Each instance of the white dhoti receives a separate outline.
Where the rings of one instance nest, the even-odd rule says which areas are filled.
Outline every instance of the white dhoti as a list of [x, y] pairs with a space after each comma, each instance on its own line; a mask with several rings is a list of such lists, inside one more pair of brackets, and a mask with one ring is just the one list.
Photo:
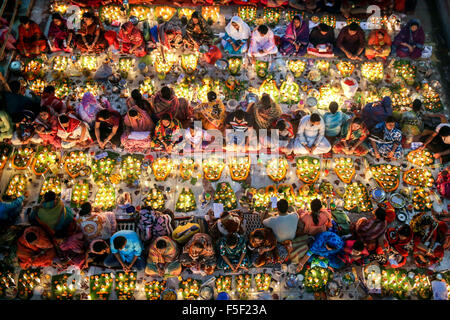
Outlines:
[[[331, 145], [328, 140], [324, 137], [317, 145], [315, 149], [313, 150], [312, 154], [314, 155], [318, 155], [322, 154], [327, 153], [331, 150]], [[296, 137], [293, 143], [293, 152], [296, 154], [310, 154], [310, 153], [303, 145], [300, 140], [300, 138]], [[308, 139], [307, 144], [308, 147], [312, 147], [313, 143], [314, 143], [314, 139]]]

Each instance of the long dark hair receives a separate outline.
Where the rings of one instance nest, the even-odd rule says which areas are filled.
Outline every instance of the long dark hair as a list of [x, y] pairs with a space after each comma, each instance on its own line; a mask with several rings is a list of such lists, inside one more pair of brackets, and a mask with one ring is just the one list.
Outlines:
[[320, 211], [322, 207], [322, 204], [320, 200], [319, 199], [316, 199], [312, 200], [310, 205], [311, 207], [311, 213], [313, 221], [315, 225], [318, 225], [319, 221]]

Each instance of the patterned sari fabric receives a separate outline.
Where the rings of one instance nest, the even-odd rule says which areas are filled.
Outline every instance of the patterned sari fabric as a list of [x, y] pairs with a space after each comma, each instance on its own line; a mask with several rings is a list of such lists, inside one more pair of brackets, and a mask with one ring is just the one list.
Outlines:
[[[363, 123], [358, 130], [352, 130], [352, 124], [349, 124], [347, 133], [344, 138], [343, 138], [337, 143], [333, 147], [333, 152], [338, 154], [343, 152], [345, 147], [344, 142], [345, 141], [348, 147], [351, 148], [361, 141], [365, 141], [369, 135], [369, 131]], [[362, 142], [357, 148], [355, 148], [354, 152], [356, 156], [363, 156], [368, 153], [368, 149], [367, 149]]]
[[[182, 270], [181, 263], [177, 260], [179, 252], [177, 245], [170, 237], [166, 236], [162, 236], [155, 239], [152, 243], [149, 248], [149, 252], [147, 261], [147, 265], [145, 271], [149, 275], [154, 276], [158, 276], [161, 267], [164, 271], [164, 276], [167, 277], [179, 276]], [[166, 243], [166, 247], [163, 249], [159, 249], [156, 247], [156, 243], [161, 240]]]
[[[375, 131], [380, 130], [382, 134], [382, 141], [376, 141], [376, 146], [381, 157], [387, 158], [391, 151], [394, 151], [394, 159], [400, 159], [403, 155], [403, 149], [401, 144], [402, 138], [402, 132], [398, 129], [395, 128], [391, 130], [387, 129], [384, 122], [377, 125], [374, 129]], [[373, 156], [375, 155], [375, 151], [371, 145], [369, 147], [370, 151]], [[397, 149], [393, 150], [395, 143], [398, 143]]]
[[226, 271], [231, 269], [229, 265], [225, 261], [222, 256], [226, 256], [230, 261], [234, 265], [238, 263], [240, 259], [242, 254], [246, 254], [245, 255], [240, 266], [248, 267], [249, 261], [247, 254], [247, 247], [245, 238], [243, 236], [236, 234], [238, 238], [238, 243], [233, 249], [226, 245], [226, 238], [219, 239], [218, 247], [218, 251], [220, 255], [218, 262], [217, 267]]
[[140, 108], [135, 104], [131, 109], [137, 110], [138, 116], [133, 118], [127, 113], [124, 117], [125, 132], [123, 134], [121, 138], [121, 144], [124, 149], [128, 152], [133, 153], [144, 153], [149, 150], [150, 144], [152, 139], [150, 134], [144, 139], [133, 139], [129, 136], [134, 132], [150, 132], [154, 129], [154, 124], [151, 118], [146, 111]]
[[16, 46], [21, 54], [25, 54], [25, 52], [36, 54], [36, 52], [41, 53], [45, 52], [47, 48], [47, 43], [45, 37], [43, 33], [35, 22], [30, 21], [29, 24], [30, 25], [28, 29], [21, 25], [18, 27], [19, 38]]
[[96, 17], [93, 23], [89, 26], [83, 21], [82, 21], [80, 30], [78, 32], [75, 38], [75, 42], [77, 49], [84, 53], [90, 51], [86, 45], [83, 40], [83, 36], [84, 36], [88, 45], [92, 45], [95, 39], [97, 32], [100, 34], [96, 42], [92, 51], [97, 54], [103, 52], [108, 47], [108, 42], [105, 38], [105, 34], [101, 22]]
[[[309, 261], [314, 264], [318, 264], [319, 266], [324, 267], [340, 268], [343, 263], [338, 257], [338, 253], [344, 248], [344, 243], [342, 239], [336, 234], [331, 232], [324, 232], [317, 235], [312, 245], [307, 253], [309, 257]], [[333, 248], [331, 250], [327, 248], [327, 245]]]
[[214, 129], [222, 131], [224, 127], [226, 116], [226, 110], [224, 104], [220, 101], [212, 101], [214, 102], [203, 103], [194, 109], [198, 119], [202, 120], [203, 129], [208, 130], [214, 130]]
[[[183, 266], [189, 268], [194, 271], [198, 271], [203, 270], [210, 274], [213, 271], [216, 265], [216, 259], [211, 237], [207, 234], [203, 233], [196, 233], [183, 248], [183, 252], [180, 256], [180, 261]], [[203, 245], [203, 249], [198, 253], [194, 254], [193, 247], [197, 242]]]
[[[17, 255], [21, 269], [27, 269], [31, 267], [46, 267], [52, 265], [53, 260], [56, 255], [55, 249], [53, 244], [51, 240], [44, 230], [37, 226], [27, 227], [22, 236], [18, 239], [17, 250]], [[37, 239], [31, 243], [26, 240], [26, 236], [30, 233], [34, 233], [36, 235]]]
[[[294, 27], [294, 19], [287, 27], [285, 35], [281, 38], [280, 51], [283, 55], [292, 55], [301, 56], [305, 55], [307, 50], [309, 38], [309, 25], [308, 21], [302, 20], [299, 28]], [[295, 44], [300, 45], [297, 51]]]
[[121, 41], [122, 45], [122, 53], [126, 54], [130, 54], [130, 49], [137, 45], [139, 46], [131, 53], [138, 57], [143, 57], [146, 53], [145, 48], [145, 44], [143, 36], [140, 30], [136, 27], [130, 22], [126, 22], [119, 31], [118, 36], [119, 41]]
[[[425, 35], [423, 28], [421, 26], [419, 21], [415, 19], [412, 19], [400, 31], [395, 38], [393, 42], [393, 46], [396, 50], [397, 56], [402, 58], [406, 57], [410, 57], [412, 59], [417, 59], [421, 57], [423, 49], [424, 49]], [[411, 24], [417, 24], [418, 28], [415, 32], [411, 31]], [[406, 43], [413, 47], [413, 51], [410, 51], [408, 47], [401, 44]]]
[[180, 122], [176, 119], [172, 119], [167, 127], [164, 126], [160, 120], [155, 129], [155, 136], [151, 143], [151, 146], [154, 151], [161, 151], [165, 150], [164, 143], [168, 145], [172, 144], [176, 144], [176, 141], [173, 141], [173, 139], [179, 130], [182, 128]]
[[[286, 248], [282, 245], [277, 243], [276, 238], [271, 229], [263, 228], [254, 230], [250, 235], [250, 239], [248, 248], [252, 251], [250, 259], [252, 263], [255, 267], [261, 267], [268, 264], [275, 264], [282, 263], [286, 260], [287, 256], [287, 252]], [[254, 245], [252, 239], [252, 235], [258, 230], [262, 231], [264, 234], [264, 239], [262, 243], [258, 246]], [[261, 254], [259, 252], [260, 249], [264, 249], [266, 251]]]
[[213, 34], [209, 26], [203, 17], [199, 16], [198, 19], [198, 23], [194, 23], [192, 18], [188, 23], [186, 27], [186, 34], [189, 40], [188, 40], [193, 46], [195, 41], [195, 43], [200, 46], [204, 44], [208, 45], [213, 38]]

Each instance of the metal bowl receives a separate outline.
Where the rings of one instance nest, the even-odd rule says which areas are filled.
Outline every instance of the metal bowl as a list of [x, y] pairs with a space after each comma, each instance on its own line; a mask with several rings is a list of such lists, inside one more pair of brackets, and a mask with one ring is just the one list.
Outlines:
[[214, 289], [209, 286], [205, 286], [200, 289], [199, 296], [204, 300], [212, 300], [214, 296]]
[[224, 59], [220, 59], [216, 61], [215, 66], [220, 70], [226, 70], [228, 67], [228, 62]]
[[407, 220], [407, 216], [406, 214], [401, 212], [402, 213], [398, 213], [396, 216], [397, 220], [401, 222], [405, 222]]
[[399, 209], [404, 208], [406, 204], [406, 200], [404, 196], [399, 193], [395, 193], [391, 195], [389, 200], [393, 207]]
[[374, 201], [379, 202], [383, 202], [386, 198], [386, 193], [383, 189], [376, 187], [371, 190], [371, 196]]
[[14, 61], [10, 64], [10, 70], [13, 72], [19, 72], [21, 71], [23, 67], [23, 63], [20, 61], [16, 61], [18, 60]]

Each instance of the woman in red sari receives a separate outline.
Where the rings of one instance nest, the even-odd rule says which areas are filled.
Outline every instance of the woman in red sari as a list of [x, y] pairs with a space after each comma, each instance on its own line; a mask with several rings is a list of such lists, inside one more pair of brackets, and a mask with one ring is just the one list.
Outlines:
[[47, 42], [43, 33], [40, 29], [37, 23], [36, 23], [25, 16], [19, 18], [20, 22], [19, 29], [18, 27], [19, 38], [16, 46], [19, 51], [21, 55], [28, 57], [36, 56], [47, 51]]
[[[408, 246], [411, 242], [413, 238], [413, 234], [410, 226], [405, 224], [397, 228], [391, 228], [387, 229], [386, 236], [386, 242], [385, 247], [389, 249], [387, 251], [390, 256], [389, 263], [390, 267], [394, 268], [398, 268], [402, 267], [406, 264], [407, 258], [409, 254], [409, 250]], [[395, 260], [396, 264], [394, 262]]]
[[20, 266], [23, 269], [27, 269], [31, 267], [44, 267], [51, 266], [56, 255], [54, 246], [50, 238], [42, 228], [38, 226], [31, 226], [26, 229], [21, 237], [17, 241], [17, 255]]
[[76, 35], [75, 42], [77, 49], [84, 53], [99, 53], [104, 52], [108, 45], [108, 42], [105, 38], [105, 34], [101, 23], [98, 18], [91, 13], [86, 11], [83, 15], [80, 29]]
[[120, 45], [120, 51], [125, 54], [132, 54], [138, 57], [142, 57], [146, 55], [145, 46], [145, 42], [141, 31], [129, 21], [124, 24], [121, 28], [118, 34], [118, 38]]

